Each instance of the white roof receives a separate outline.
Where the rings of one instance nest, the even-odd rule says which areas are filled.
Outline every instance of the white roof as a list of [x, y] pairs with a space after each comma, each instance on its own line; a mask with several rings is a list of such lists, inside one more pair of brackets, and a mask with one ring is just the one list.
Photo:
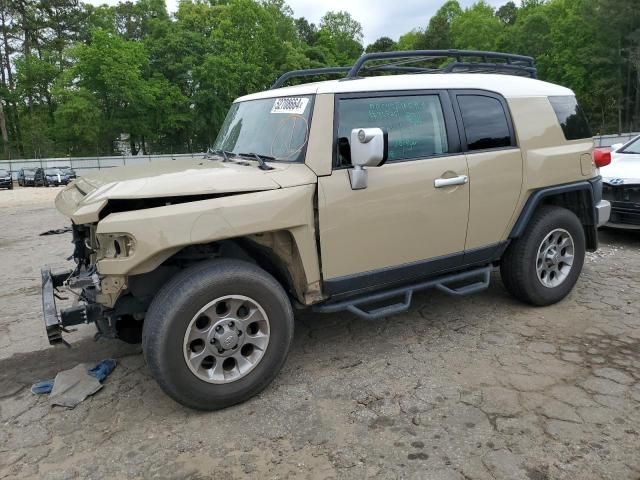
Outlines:
[[570, 89], [543, 81], [519, 76], [496, 74], [413, 74], [411, 75], [393, 75], [362, 78], [350, 80], [335, 80], [311, 83], [265, 91], [241, 97], [235, 101], [252, 100], [266, 98], [315, 94], [363, 92], [432, 89], [478, 89], [490, 91], [500, 94], [506, 98], [522, 97], [575, 95]]

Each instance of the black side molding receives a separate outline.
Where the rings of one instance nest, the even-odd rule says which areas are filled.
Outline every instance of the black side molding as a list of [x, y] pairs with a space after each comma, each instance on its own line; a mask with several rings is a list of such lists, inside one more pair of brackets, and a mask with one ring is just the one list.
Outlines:
[[323, 290], [334, 299], [362, 295], [370, 291], [387, 290], [435, 278], [446, 273], [463, 271], [475, 267], [483, 267], [499, 259], [510, 242], [506, 241], [478, 248], [424, 260], [336, 278], [323, 281]]

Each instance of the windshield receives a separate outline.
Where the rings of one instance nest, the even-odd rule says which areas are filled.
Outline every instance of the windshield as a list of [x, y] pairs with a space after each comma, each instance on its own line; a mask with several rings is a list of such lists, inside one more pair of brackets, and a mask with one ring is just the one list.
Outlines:
[[9, 175], [9, 172], [7, 170], [1, 169], [0, 170], [0, 177], [5, 177]]
[[638, 137], [632, 141], [618, 151], [618, 153], [633, 154], [640, 154], [640, 137]]
[[33, 169], [24, 169], [24, 173], [27, 174], [34, 174], [35, 172], [35, 170]]
[[304, 160], [304, 155], [309, 133], [309, 121], [313, 104], [311, 95], [297, 97], [283, 97], [246, 101], [233, 104], [220, 130], [213, 146], [213, 150], [225, 151], [237, 154], [242, 153], [253, 153], [274, 158], [281, 161], [300, 162]]
[[62, 172], [55, 168], [49, 168], [51, 169], [46, 169], [45, 172], [46, 175], [57, 175]]

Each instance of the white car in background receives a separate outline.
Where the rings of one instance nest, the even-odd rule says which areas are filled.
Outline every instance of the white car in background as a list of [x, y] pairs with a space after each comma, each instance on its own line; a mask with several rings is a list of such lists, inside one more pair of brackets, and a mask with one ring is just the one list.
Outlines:
[[610, 201], [611, 205], [611, 213], [609, 222], [605, 225], [609, 227], [640, 230], [640, 135], [624, 144], [614, 144], [611, 148], [611, 164], [600, 168], [600, 172], [603, 178], [603, 199]]

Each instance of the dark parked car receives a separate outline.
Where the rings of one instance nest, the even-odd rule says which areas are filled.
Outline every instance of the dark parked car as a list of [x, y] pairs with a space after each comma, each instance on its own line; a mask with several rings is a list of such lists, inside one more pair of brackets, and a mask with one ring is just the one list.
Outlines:
[[44, 171], [44, 168], [23, 168], [19, 170], [18, 177], [18, 184], [21, 186], [44, 186], [46, 182]]
[[13, 183], [12, 179], [11, 174], [10, 172], [4, 169], [0, 169], [0, 188], [14, 189], [13, 188]]
[[76, 171], [71, 167], [69, 166], [60, 166], [62, 167], [58, 167], [61, 171], [65, 173], [71, 179], [76, 179], [77, 177]]
[[68, 173], [60, 168], [48, 168], [44, 170], [45, 180], [45, 186], [52, 186], [67, 185], [71, 180]]

